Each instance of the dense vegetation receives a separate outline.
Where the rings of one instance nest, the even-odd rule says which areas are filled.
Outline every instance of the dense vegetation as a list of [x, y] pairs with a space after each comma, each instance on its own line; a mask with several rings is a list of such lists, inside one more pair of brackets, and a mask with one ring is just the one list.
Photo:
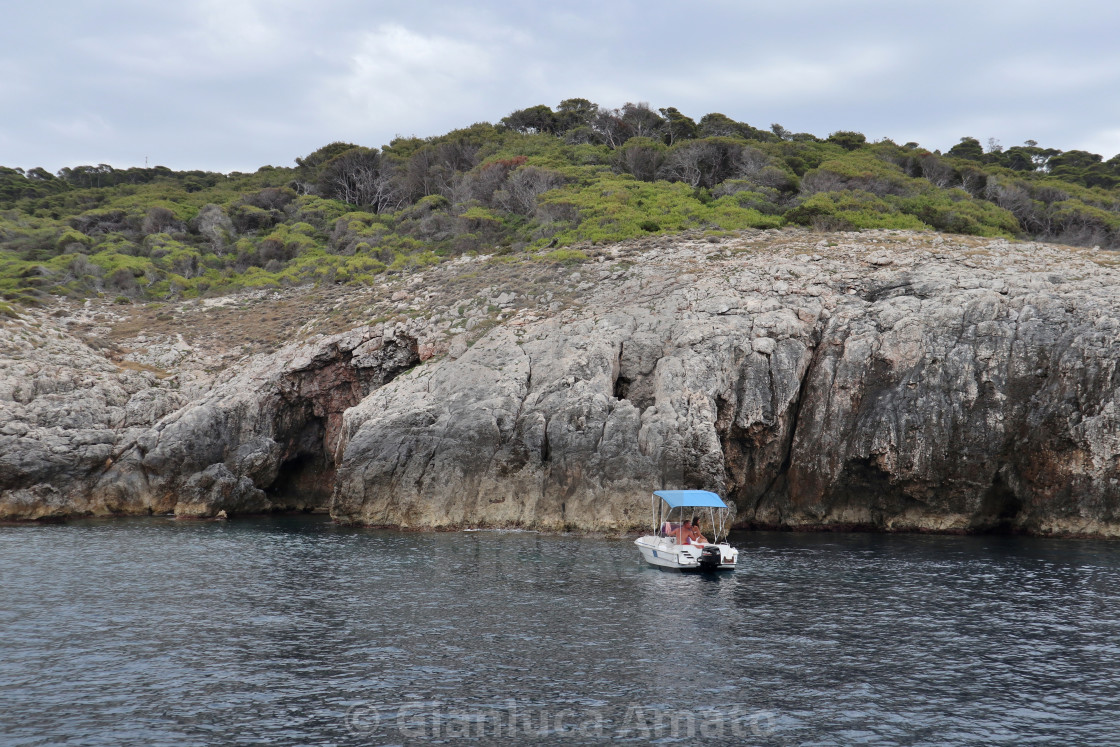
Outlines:
[[861, 133], [842, 131], [823, 139], [774, 125], [765, 131], [713, 112], [696, 121], [673, 108], [654, 110], [640, 103], [609, 110], [582, 99], [569, 99], [554, 109], [539, 105], [512, 113], [496, 125], [483, 123], [428, 139], [399, 138], [380, 149], [335, 142], [297, 160], [293, 168], [264, 167], [255, 173], [175, 172], [162, 167], [118, 170], [106, 165], [65, 168], [57, 174], [0, 167], [0, 297], [27, 305], [52, 294], [80, 296], [101, 293], [121, 300], [170, 298], [306, 282], [367, 283], [382, 273], [396, 273], [472, 252], [514, 254], [530, 251], [551, 261], [578, 260], [582, 255], [575, 245], [692, 229], [720, 232], [752, 227], [806, 226], [816, 229], [928, 229], [985, 236], [1016, 236], [1120, 249], [1120, 157], [1042, 148], [1032, 141], [1006, 149], [968, 137], [944, 154], [886, 140], [870, 144]]

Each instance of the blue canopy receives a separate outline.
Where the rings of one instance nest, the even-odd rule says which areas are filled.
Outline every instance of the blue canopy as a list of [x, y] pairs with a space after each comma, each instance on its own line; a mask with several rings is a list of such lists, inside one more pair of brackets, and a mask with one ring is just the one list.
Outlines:
[[708, 491], [698, 490], [660, 490], [653, 493], [663, 499], [671, 508], [686, 507], [701, 507], [728, 508], [723, 500], [716, 494]]

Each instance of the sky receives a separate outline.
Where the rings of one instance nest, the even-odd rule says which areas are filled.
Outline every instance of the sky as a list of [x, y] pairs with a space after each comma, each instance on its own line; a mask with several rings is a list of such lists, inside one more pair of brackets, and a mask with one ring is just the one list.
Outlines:
[[694, 0], [690, 3], [643, 0], [460, 1], [300, 0], [7, 0], [0, 16], [0, 165], [56, 171], [63, 166], [106, 163], [117, 168], [158, 164], [178, 170], [253, 171], [264, 165], [285, 166], [335, 140], [379, 148], [397, 136], [433, 136], [480, 121], [495, 122], [517, 109], [581, 96], [609, 108], [645, 101], [655, 108], [673, 106], [695, 119], [714, 111], [764, 129], [777, 122], [789, 130], [824, 136], [842, 129], [946, 151], [962, 137], [996, 138], [1005, 148], [1032, 139], [1045, 147], [1088, 150], [1110, 158], [1120, 150], [1120, 6], [1102, 1], [874, 0]]

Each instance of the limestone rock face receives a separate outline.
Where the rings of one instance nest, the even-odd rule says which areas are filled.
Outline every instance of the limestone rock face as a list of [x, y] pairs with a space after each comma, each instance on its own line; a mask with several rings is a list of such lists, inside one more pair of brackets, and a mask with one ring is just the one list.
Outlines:
[[652, 488], [707, 487], [728, 497], [742, 526], [845, 527], [949, 531], [1011, 530], [1120, 536], [1120, 275], [1080, 260], [1067, 278], [1037, 270], [1046, 248], [995, 243], [989, 267], [902, 249], [865, 256], [849, 251], [841, 260], [815, 261], [807, 256], [734, 262], [690, 272], [685, 253], [677, 264], [638, 264], [623, 284], [600, 289], [580, 311], [522, 326], [496, 329], [464, 354], [404, 375], [347, 412], [332, 511], [339, 520], [378, 525], [445, 527], [479, 524], [617, 530], [647, 526]]
[[330, 493], [333, 474], [332, 452], [338, 438], [343, 412], [376, 387], [418, 362], [416, 339], [391, 327], [363, 328], [286, 347], [272, 355], [255, 357], [233, 377], [137, 436], [133, 446], [104, 474], [92, 490], [97, 501], [119, 512], [174, 511], [177, 516], [212, 517], [222, 510], [231, 514], [283, 509], [307, 509], [322, 504]]
[[[345, 415], [344, 448], [332, 511], [337, 518], [364, 523], [429, 527], [481, 524], [605, 530], [636, 527], [648, 521], [650, 490], [665, 485], [701, 485], [724, 492], [728, 480], [717, 426], [724, 401], [713, 394], [737, 392], [746, 377], [790, 377], [788, 390], [795, 395], [801, 369], [808, 365], [807, 346], [794, 340], [783, 341], [779, 353], [769, 357], [751, 350], [751, 321], [744, 316], [697, 320], [653, 316], [626, 309], [592, 318], [544, 321], [518, 332], [497, 329], [458, 360], [406, 376], [381, 389]], [[775, 405], [768, 401], [743, 404], [768, 411]], [[769, 425], [780, 432], [780, 417]], [[811, 336], [811, 325], [797, 331]]]
[[[727, 241], [665, 240], [612, 247], [577, 270], [527, 265], [531, 280], [506, 288], [511, 266], [475, 261], [445, 265], [441, 281], [474, 297], [446, 298], [420, 274], [406, 280], [409, 292], [386, 282], [378, 318], [409, 318], [288, 345], [274, 353], [243, 358], [234, 368], [160, 378], [142, 365], [124, 366], [44, 320], [0, 325], [0, 520], [91, 514], [173, 513], [193, 517], [327, 506], [338, 521], [406, 527], [519, 526], [558, 530], [630, 531], [648, 527], [652, 489], [706, 487], [728, 498], [739, 526], [954, 531], [1005, 531], [1120, 537], [1120, 276], [1111, 255], [1043, 245], [889, 232], [856, 234], [758, 233]], [[148, 348], [158, 362], [191, 352]]]
[[331, 453], [341, 427], [343, 411], [375, 388], [418, 361], [416, 339], [392, 327], [364, 328], [287, 347], [270, 356], [258, 356], [192, 403], [150, 372], [122, 368], [86, 344], [55, 329], [44, 337], [31, 334], [15, 323], [2, 329], [5, 355], [0, 366], [0, 520], [28, 520], [77, 515], [175, 513], [180, 516], [211, 517], [223, 510], [240, 513], [320, 505], [330, 493], [333, 468]]
[[865, 287], [865, 300], [840, 307], [825, 329], [803, 389], [786, 490], [759, 505], [754, 518], [770, 523], [845, 523], [907, 529], [972, 530], [1003, 529], [1116, 535], [1120, 526], [1120, 377], [1120, 297], [1112, 280], [1090, 279], [1064, 287], [1037, 286], [1020, 277], [1002, 292], [968, 282], [942, 288], [940, 274], [929, 270]]
[[34, 519], [89, 511], [92, 484], [123, 452], [137, 433], [186, 402], [180, 394], [152, 373], [120, 366], [63, 330], [47, 326], [9, 321], [0, 328], [0, 519]]

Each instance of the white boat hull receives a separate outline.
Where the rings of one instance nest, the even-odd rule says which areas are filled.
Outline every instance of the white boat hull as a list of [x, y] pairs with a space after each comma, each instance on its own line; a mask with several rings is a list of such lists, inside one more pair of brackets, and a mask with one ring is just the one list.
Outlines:
[[[694, 545], [679, 545], [673, 538], [648, 535], [635, 540], [644, 561], [654, 566], [677, 570], [702, 570], [700, 559], [704, 546]], [[709, 567], [713, 570], [733, 570], [736, 566], [738, 551], [727, 544], [723, 543], [717, 545], [720, 549], [720, 564]]]

